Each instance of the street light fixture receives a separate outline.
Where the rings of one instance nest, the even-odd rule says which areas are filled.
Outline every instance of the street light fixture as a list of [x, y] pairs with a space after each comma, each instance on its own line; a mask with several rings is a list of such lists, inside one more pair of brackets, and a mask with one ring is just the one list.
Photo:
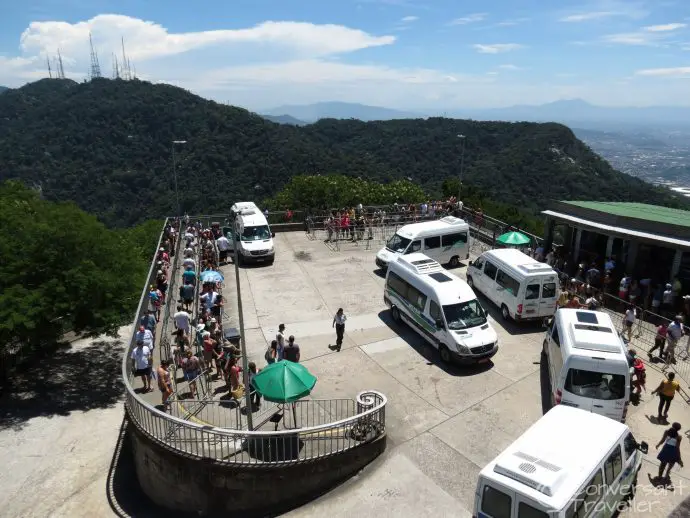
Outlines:
[[464, 168], [464, 159], [465, 151], [466, 137], [462, 134], [457, 134], [457, 138], [461, 139], [462, 143], [461, 149], [461, 153], [460, 170], [459, 175], [458, 198], [458, 202], [462, 201], [461, 200], [461, 192], [463, 176]]
[[177, 206], [176, 216], [180, 218], [180, 202], [179, 197], [178, 184], [176, 170], [175, 149], [175, 145], [183, 145], [188, 142], [185, 140], [173, 140], [171, 149], [172, 149], [173, 176], [174, 180], [174, 184], [176, 199], [176, 208]]

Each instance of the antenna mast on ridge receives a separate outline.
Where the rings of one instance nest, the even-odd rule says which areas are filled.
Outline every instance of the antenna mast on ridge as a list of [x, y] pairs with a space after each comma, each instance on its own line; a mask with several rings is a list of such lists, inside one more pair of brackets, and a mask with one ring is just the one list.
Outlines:
[[120, 70], [118, 61], [117, 57], [115, 53], [114, 52], [112, 56], [113, 60], [113, 70], [112, 75], [113, 79], [120, 79]]
[[60, 79], [65, 79], [65, 75], [64, 71], [63, 62], [61, 57], [60, 50], [58, 49], [57, 70], [57, 77]]
[[101, 72], [100, 65], [98, 59], [98, 57], [93, 45], [91, 32], [89, 33], [90, 53], [90, 58], [91, 62], [90, 67], [90, 79], [98, 78], [102, 77]]
[[122, 36], [122, 73], [123, 79], [128, 80], [132, 79], [130, 66], [129, 61], [126, 56], [124, 43], [124, 39]]
[[46, 57], [46, 61], [48, 69], [49, 74], [49, 78], [53, 78], [51, 66], [50, 61], [50, 57]]

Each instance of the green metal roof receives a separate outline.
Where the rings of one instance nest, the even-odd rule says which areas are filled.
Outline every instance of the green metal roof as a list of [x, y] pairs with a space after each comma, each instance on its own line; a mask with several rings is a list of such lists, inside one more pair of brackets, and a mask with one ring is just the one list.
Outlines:
[[623, 217], [633, 218], [667, 224], [690, 227], [690, 211], [640, 203], [622, 202], [569, 201], [562, 201], [562, 203]]

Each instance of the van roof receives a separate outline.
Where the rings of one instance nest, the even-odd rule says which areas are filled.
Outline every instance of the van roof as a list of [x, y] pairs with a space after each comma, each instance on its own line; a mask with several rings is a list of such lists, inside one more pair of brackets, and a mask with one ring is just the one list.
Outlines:
[[426, 286], [437, 295], [438, 301], [442, 306], [476, 299], [476, 295], [466, 282], [446, 270], [436, 261], [421, 253], [413, 253], [400, 256], [390, 266], [399, 274], [403, 271], [409, 273], [422, 284]]
[[545, 263], [540, 262], [519, 250], [511, 248], [497, 249], [488, 251], [482, 254], [490, 258], [493, 258], [503, 263], [513, 267], [514, 270], [524, 275], [533, 274], [556, 274], [552, 267]]
[[250, 226], [258, 226], [269, 225], [264, 215], [257, 209], [245, 209], [240, 212], [239, 216], [242, 221], [242, 223], [245, 227]]
[[594, 470], [606, 456], [619, 438], [628, 432], [628, 427], [624, 424], [601, 415], [558, 404], [536, 422], [521, 436], [479, 472], [481, 477], [494, 480], [536, 501], [553, 510], [561, 510], [590, 478]]
[[566, 347], [572, 346], [571, 353], [583, 355], [590, 357], [592, 352], [609, 354], [618, 356], [624, 353], [624, 345], [609, 315], [603, 312], [578, 309], [562, 308], [557, 311], [556, 318], [560, 321], [561, 329], [567, 330], [570, 339], [566, 342]]
[[399, 228], [396, 233], [403, 237], [412, 239], [421, 234], [430, 234], [434, 232], [450, 232], [454, 230], [462, 231], [469, 228], [469, 225], [462, 219], [451, 216], [447, 216], [438, 220], [429, 221], [405, 225]]
[[253, 202], [236, 202], [231, 208], [232, 213], [233, 212], [238, 212], [243, 211], [249, 209], [254, 209], [258, 211], [259, 210], [257, 205]]

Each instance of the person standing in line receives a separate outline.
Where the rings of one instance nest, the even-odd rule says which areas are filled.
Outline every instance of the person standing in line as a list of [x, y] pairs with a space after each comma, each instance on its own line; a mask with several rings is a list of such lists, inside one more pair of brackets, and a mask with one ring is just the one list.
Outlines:
[[634, 305], [630, 304], [626, 310], [625, 315], [623, 321], [624, 326], [623, 331], [627, 336], [629, 343], [632, 339], [632, 330], [634, 325], [635, 319], [635, 309]]
[[675, 380], [675, 373], [672, 372], [667, 375], [667, 379], [663, 380], [657, 388], [652, 392], [652, 396], [658, 394], [660, 400], [658, 408], [658, 414], [657, 418], [659, 422], [667, 420], [669, 408], [676, 392], [680, 390], [680, 383]]
[[143, 340], [139, 340], [131, 355], [132, 363], [132, 367], [134, 371], [134, 376], [140, 376], [143, 383], [143, 392], [147, 393], [151, 391], [151, 372], [153, 361], [151, 350], [148, 346], [145, 345]]
[[657, 457], [660, 462], [658, 474], [658, 479], [670, 481], [670, 471], [677, 462], [683, 468], [683, 462], [681, 456], [680, 445], [682, 438], [680, 433], [681, 427], [680, 423], [674, 422], [671, 428], [665, 431], [660, 441], [656, 446], [657, 450], [663, 443], [663, 446]]
[[679, 314], [672, 323], [667, 328], [665, 356], [665, 364], [662, 368], [662, 372], [664, 372], [668, 369], [670, 365], [675, 363], [675, 351], [678, 344], [684, 333], [683, 330], [683, 318]]
[[168, 400], [172, 394], [171, 377], [168, 368], [170, 363], [169, 360], [161, 360], [160, 364], [157, 370], [158, 385], [162, 396], [162, 404], [165, 410], [168, 405]]
[[667, 326], [663, 321], [657, 328], [654, 345], [648, 352], [649, 359], [653, 361], [654, 355], [653, 356], [654, 351], [658, 350], [658, 356], [659, 360], [663, 360], [664, 354], [665, 345], [667, 333]]
[[255, 362], [249, 362], [248, 366], [249, 374], [249, 388], [251, 396], [251, 404], [253, 408], [260, 408], [261, 404], [261, 394], [259, 393], [254, 385], [254, 378], [261, 370], [257, 368]]
[[277, 340], [272, 340], [270, 344], [265, 353], [265, 359], [268, 365], [275, 363], [277, 358], [277, 344], [278, 346]]
[[290, 335], [288, 339], [288, 343], [285, 347], [283, 352], [283, 356], [285, 360], [293, 362], [298, 363], [300, 359], [300, 350], [299, 345], [296, 344], [294, 336]]
[[285, 337], [284, 333], [286, 328], [285, 324], [280, 323], [278, 333], [276, 334], [277, 348], [277, 354], [276, 361], [280, 361], [284, 359]]
[[335, 327], [336, 333], [336, 344], [334, 349], [339, 352], [340, 352], [342, 345], [347, 317], [344, 313], [343, 308], [339, 308], [334, 316], [333, 320], [332, 327]]
[[182, 331], [185, 336], [189, 335], [190, 331], [191, 317], [189, 313], [184, 310], [182, 305], [177, 305], [177, 312], [173, 316], [174, 324], [176, 329]]

